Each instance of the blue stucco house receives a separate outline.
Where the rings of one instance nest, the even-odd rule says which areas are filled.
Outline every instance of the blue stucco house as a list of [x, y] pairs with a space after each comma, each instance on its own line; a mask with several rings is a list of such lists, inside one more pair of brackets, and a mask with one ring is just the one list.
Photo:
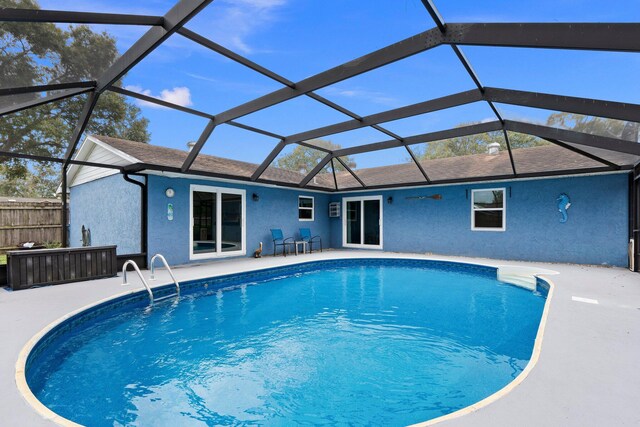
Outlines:
[[[318, 173], [309, 187], [300, 188], [301, 172], [268, 167], [259, 183], [248, 179], [258, 165], [200, 154], [188, 174], [179, 170], [189, 152], [101, 136], [87, 136], [77, 154], [75, 160], [113, 165], [113, 169], [81, 165], [71, 165], [67, 177], [70, 190], [70, 246], [81, 246], [81, 226], [91, 229], [93, 245], [118, 245], [118, 255], [142, 254], [148, 260], [154, 253], [162, 253], [171, 265], [199, 262], [226, 257], [252, 256], [260, 242], [264, 242], [264, 255], [272, 254], [270, 228], [281, 228], [285, 235], [297, 237], [300, 227], [307, 227], [322, 238], [325, 248], [353, 248], [405, 252], [472, 256], [503, 259], [627, 266], [629, 234], [629, 170], [602, 173], [563, 175], [562, 171], [592, 168], [591, 159], [553, 145], [513, 150], [513, 155], [524, 178], [483, 181], [481, 176], [495, 176], [510, 168], [509, 155], [496, 149], [486, 153], [423, 161], [423, 166], [434, 176], [451, 181], [442, 185], [400, 185], [412, 181], [414, 163], [357, 170], [357, 179], [367, 184], [367, 188], [355, 190], [360, 184], [350, 172]], [[478, 178], [475, 182], [455, 183], [454, 172], [461, 169]], [[566, 193], [571, 203], [566, 223], [559, 209], [559, 197]], [[538, 164], [553, 172], [551, 176], [526, 178], [528, 172], [534, 172]], [[376, 182], [397, 184], [395, 188], [376, 188]], [[216, 171], [216, 177], [204, 175], [202, 171]], [[161, 171], [149, 165], [164, 165]]]

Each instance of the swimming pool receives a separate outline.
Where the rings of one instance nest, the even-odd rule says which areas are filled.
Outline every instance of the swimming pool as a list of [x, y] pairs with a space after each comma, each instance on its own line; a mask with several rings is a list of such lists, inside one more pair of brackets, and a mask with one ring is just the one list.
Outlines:
[[183, 297], [176, 303], [168, 300], [149, 309], [144, 294], [122, 297], [65, 320], [45, 336], [32, 350], [26, 364], [27, 382], [40, 402], [65, 418], [87, 425], [139, 424], [161, 425], [329, 423], [404, 425], [438, 417], [477, 402], [505, 386], [520, 374], [530, 359], [545, 300], [544, 285], [536, 293], [498, 282], [495, 268], [421, 260], [358, 259], [319, 262], [183, 283]]

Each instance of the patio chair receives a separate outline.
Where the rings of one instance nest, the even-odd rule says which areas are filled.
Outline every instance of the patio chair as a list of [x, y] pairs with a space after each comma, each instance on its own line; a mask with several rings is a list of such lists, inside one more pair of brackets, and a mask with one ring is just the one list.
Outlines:
[[319, 243], [320, 251], [321, 253], [322, 251], [322, 241], [320, 236], [319, 235], [313, 236], [312, 237], [311, 232], [309, 228], [301, 228], [299, 229], [300, 233], [300, 239], [308, 243], [309, 247], [309, 253], [313, 253], [313, 244], [315, 243]]
[[286, 256], [286, 249], [288, 245], [290, 247], [295, 245], [293, 237], [289, 237], [285, 238], [281, 229], [270, 229], [272, 236], [274, 248], [274, 256], [276, 256], [276, 250], [278, 246], [283, 246], [283, 256]]

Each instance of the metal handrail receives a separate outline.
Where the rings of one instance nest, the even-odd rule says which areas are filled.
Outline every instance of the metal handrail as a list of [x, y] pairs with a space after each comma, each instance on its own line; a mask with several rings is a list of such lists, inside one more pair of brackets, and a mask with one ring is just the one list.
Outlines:
[[151, 268], [150, 280], [155, 280], [155, 261], [158, 257], [160, 259], [169, 273], [176, 287], [177, 295], [180, 296], [180, 287], [179, 283], [175, 277], [164, 256], [158, 253], [152, 257], [150, 264], [151, 264], [150, 270]]
[[150, 287], [144, 278], [136, 263], [132, 260], [127, 260], [123, 266], [123, 281], [122, 285], [128, 285], [127, 278], [127, 269], [126, 271], [128, 265], [132, 265], [141, 280], [149, 295], [151, 303], [152, 305], [154, 302], [154, 297], [152, 291]]

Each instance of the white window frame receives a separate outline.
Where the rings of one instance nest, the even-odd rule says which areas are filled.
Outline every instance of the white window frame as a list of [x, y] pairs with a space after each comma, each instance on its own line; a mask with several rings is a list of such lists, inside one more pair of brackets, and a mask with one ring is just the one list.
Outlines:
[[[191, 184], [190, 186], [189, 201], [189, 259], [194, 260], [211, 259], [246, 255], [246, 191], [240, 189]], [[193, 195], [194, 191], [211, 193], [216, 194], [216, 251], [212, 252], [195, 254], [193, 251], [193, 229], [194, 225], [193, 214]], [[242, 220], [241, 249], [236, 251], [230, 251], [222, 252], [222, 193], [229, 194], [236, 194], [241, 196], [242, 206]]]
[[[471, 231], [487, 231], [504, 232], [506, 229], [506, 188], [485, 188], [473, 189], [471, 192]], [[502, 191], [503, 195], [503, 202], [501, 208], [476, 208], [474, 205], [474, 197], [476, 192], [485, 192], [487, 191]], [[500, 228], [494, 227], [475, 227], [475, 211], [502, 211], [502, 225]]]
[[[301, 221], [314, 221], [315, 215], [315, 200], [313, 196], [304, 196], [300, 195], [299, 197], [298, 195], [298, 220]], [[301, 198], [311, 199], [312, 206], [310, 208], [308, 207], [301, 207], [300, 204], [300, 199], [303, 199]], [[303, 210], [311, 210], [311, 218], [309, 219], [304, 218], [300, 218], [300, 212], [301, 208]]]
[[[384, 207], [382, 195], [376, 196], [345, 197], [342, 197], [342, 246], [348, 248], [373, 249], [383, 249], [383, 223], [384, 225], [383, 216]], [[347, 243], [347, 223], [348, 217], [347, 202], [352, 201], [360, 201], [361, 205], [361, 213], [364, 213], [364, 202], [369, 200], [378, 200], [380, 208], [379, 230], [380, 236], [380, 245]], [[364, 239], [364, 221], [361, 217], [361, 239]]]

